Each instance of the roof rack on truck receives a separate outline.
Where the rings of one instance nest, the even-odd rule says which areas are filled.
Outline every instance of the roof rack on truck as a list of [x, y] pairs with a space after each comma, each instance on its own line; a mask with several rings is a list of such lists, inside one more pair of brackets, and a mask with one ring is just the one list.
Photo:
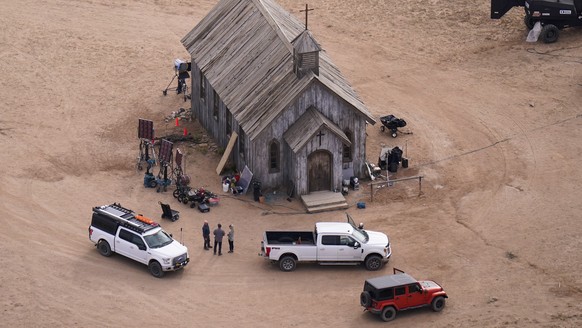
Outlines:
[[105, 205], [93, 208], [94, 212], [100, 214], [105, 215], [116, 220], [119, 224], [131, 230], [141, 233], [143, 233], [152, 229], [159, 227], [159, 224], [140, 215], [135, 214], [132, 210], [123, 207], [118, 203], [114, 203], [110, 205]]

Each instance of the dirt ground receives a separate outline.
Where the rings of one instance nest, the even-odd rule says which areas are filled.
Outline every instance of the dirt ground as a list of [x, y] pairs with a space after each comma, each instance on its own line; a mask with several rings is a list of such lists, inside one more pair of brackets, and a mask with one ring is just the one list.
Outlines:
[[[369, 181], [363, 181], [359, 191], [348, 194], [349, 213], [369, 229], [387, 232], [393, 245], [393, 259], [379, 272], [369, 272], [360, 267], [327, 267], [301, 264], [295, 272], [285, 273], [257, 256], [264, 229], [311, 229], [315, 221], [344, 220], [343, 211], [307, 215], [297, 198], [289, 203], [282, 194], [266, 193], [266, 204], [255, 203], [251, 195], [238, 197], [223, 195], [219, 205], [204, 215], [175, 201], [170, 192], [160, 193], [143, 187], [143, 173], [134, 169], [139, 144], [136, 134], [138, 117], [154, 120], [157, 136], [182, 132], [183, 127], [200, 137], [203, 133], [195, 122], [164, 123], [164, 116], [189, 105], [174, 93], [161, 94], [173, 75], [173, 58], [189, 58], [179, 40], [212, 8], [216, 1], [175, 0], [61, 1], [0, 0], [0, 157], [4, 172], [0, 179], [0, 327], [119, 327], [123, 326], [234, 327], [538, 327], [581, 327], [582, 323], [581, 185], [582, 115], [579, 96], [581, 91], [582, 29], [564, 30], [556, 44], [525, 43], [526, 31], [517, 7], [499, 22], [489, 19], [489, 3], [457, 0], [360, 1], [316, 0], [310, 2], [309, 28], [376, 117], [392, 114], [405, 119], [412, 134], [392, 138], [380, 129], [381, 123], [368, 127], [367, 156], [374, 163], [383, 145], [401, 147], [410, 161], [409, 169], [400, 169], [392, 178], [423, 175], [421, 195], [416, 180], [376, 190], [371, 203]], [[110, 258], [100, 256], [86, 235], [92, 207], [117, 202], [155, 218], [162, 214], [157, 201], [168, 202], [182, 214], [178, 222], [162, 221], [163, 227], [188, 246], [192, 261], [185, 269], [156, 280], [144, 266], [116, 255]], [[434, 279], [445, 287], [450, 297], [443, 313], [420, 310], [399, 313], [395, 321], [385, 325], [378, 317], [362, 311], [358, 297], [366, 278], [391, 273], [394, 266], [420, 279]], [[179, 144], [193, 186], [203, 186], [222, 195], [220, 179], [215, 172], [220, 156], [208, 147]], [[200, 228], [206, 218], [213, 228], [218, 222], [236, 225], [236, 253], [218, 257], [203, 251]], [[285, 0], [279, 3], [302, 20], [305, 1]], [[365, 210], [353, 206], [358, 201], [366, 201]]]

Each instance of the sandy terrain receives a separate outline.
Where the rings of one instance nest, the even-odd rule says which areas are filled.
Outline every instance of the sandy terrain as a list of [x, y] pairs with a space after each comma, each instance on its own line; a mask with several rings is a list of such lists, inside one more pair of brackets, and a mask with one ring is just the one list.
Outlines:
[[[358, 1], [316, 0], [310, 3], [309, 28], [350, 81], [376, 117], [392, 114], [407, 120], [411, 134], [393, 139], [380, 131], [380, 124], [368, 127], [368, 157], [374, 162], [383, 144], [404, 148], [411, 165], [393, 177], [424, 175], [421, 197], [415, 181], [377, 190], [372, 204], [367, 180], [360, 190], [349, 194], [348, 202], [367, 201], [367, 208], [347, 210], [370, 229], [388, 232], [393, 244], [393, 258], [381, 272], [368, 272], [360, 267], [325, 267], [301, 264], [294, 273], [283, 273], [257, 256], [264, 229], [310, 229], [317, 220], [344, 220], [343, 211], [308, 216], [297, 200], [288, 203], [280, 194], [267, 194], [267, 204], [254, 203], [251, 197], [222, 197], [220, 205], [205, 215], [176, 202], [169, 192], [159, 193], [143, 187], [143, 173], [134, 169], [139, 144], [135, 133], [138, 118], [154, 119], [157, 135], [180, 133], [185, 126], [192, 134], [203, 135], [196, 122], [164, 123], [164, 116], [187, 105], [176, 94], [161, 95], [173, 74], [173, 58], [189, 58], [179, 41], [211, 8], [216, 1], [122, 0], [47, 1], [0, 0], [0, 155], [3, 171], [0, 187], [0, 327], [95, 327], [99, 326], [266, 327], [582, 327], [582, 258], [581, 183], [582, 125], [580, 105], [582, 48], [582, 29], [564, 30], [557, 44], [527, 44], [520, 10], [515, 9], [501, 21], [490, 21], [488, 1]], [[87, 238], [91, 207], [116, 202], [155, 218], [161, 214], [158, 201], [169, 202], [182, 213], [180, 221], [161, 224], [189, 247], [192, 261], [185, 270], [155, 279], [144, 266], [119, 256], [101, 257]], [[358, 298], [365, 278], [390, 273], [395, 266], [419, 278], [435, 279], [445, 287], [451, 297], [442, 313], [421, 310], [400, 313], [395, 321], [385, 325], [377, 316], [362, 312]], [[188, 145], [178, 145], [185, 153], [186, 170], [194, 184], [222, 193], [215, 168], [220, 158], [215, 152]], [[204, 218], [212, 223], [236, 224], [236, 253], [216, 258], [203, 250], [200, 229]], [[285, 0], [280, 4], [300, 17], [305, 1]]]

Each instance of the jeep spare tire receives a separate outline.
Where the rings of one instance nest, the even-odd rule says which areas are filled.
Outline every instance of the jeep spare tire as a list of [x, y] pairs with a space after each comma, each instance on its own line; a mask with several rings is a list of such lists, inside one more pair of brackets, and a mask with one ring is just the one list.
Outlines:
[[367, 291], [363, 291], [360, 296], [360, 303], [362, 306], [366, 308], [371, 306], [371, 296], [369, 292]]
[[439, 312], [445, 307], [446, 301], [445, 303], [445, 298], [442, 296], [437, 296], [439, 297], [435, 297], [431, 303], [431, 307], [433, 311], [438, 312]]
[[164, 272], [160, 264], [156, 261], [151, 261], [148, 266], [148, 268], [150, 272], [154, 277], [159, 278], [163, 277], [164, 276]]
[[386, 306], [382, 311], [380, 315], [382, 320], [386, 322], [394, 320], [396, 315], [396, 310], [395, 308], [391, 306]]
[[103, 240], [100, 240], [97, 245], [97, 247], [101, 255], [108, 257], [111, 256], [112, 252], [110, 246], [107, 241]]

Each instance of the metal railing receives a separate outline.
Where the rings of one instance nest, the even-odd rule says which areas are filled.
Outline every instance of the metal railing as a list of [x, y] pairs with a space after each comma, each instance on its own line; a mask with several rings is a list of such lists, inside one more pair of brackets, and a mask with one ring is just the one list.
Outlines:
[[370, 193], [371, 197], [370, 201], [373, 202], [374, 200], [374, 189], [375, 189], [387, 186], [392, 186], [392, 184], [399, 182], [410, 180], [418, 179], [419, 189], [419, 197], [422, 193], [422, 182], [423, 176], [411, 176], [413, 177], [408, 177], [397, 179], [379, 182], [374, 182], [370, 183]]

